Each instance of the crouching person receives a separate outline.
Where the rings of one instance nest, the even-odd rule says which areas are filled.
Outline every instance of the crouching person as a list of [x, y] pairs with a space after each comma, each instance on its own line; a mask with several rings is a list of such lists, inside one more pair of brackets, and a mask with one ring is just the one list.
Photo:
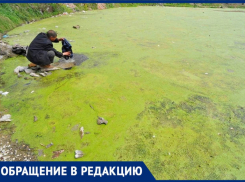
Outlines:
[[64, 40], [63, 38], [57, 38], [57, 34], [55, 31], [51, 30], [50, 30], [46, 33], [39, 33], [33, 40], [28, 48], [27, 53], [27, 58], [31, 63], [27, 66], [30, 67], [34, 67], [38, 65], [42, 67], [43, 68], [54, 68], [51, 66], [51, 62], [52, 64], [55, 56], [56, 56], [60, 58], [64, 56], [70, 56], [71, 53], [70, 52], [66, 52], [62, 53], [53, 48], [53, 46], [52, 42], [58, 42]]

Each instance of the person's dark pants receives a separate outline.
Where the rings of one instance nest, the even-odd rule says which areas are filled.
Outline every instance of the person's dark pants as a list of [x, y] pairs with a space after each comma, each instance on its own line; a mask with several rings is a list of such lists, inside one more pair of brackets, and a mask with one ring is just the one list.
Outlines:
[[47, 52], [50, 62], [53, 63], [55, 55], [55, 52], [53, 51], [49, 51]]

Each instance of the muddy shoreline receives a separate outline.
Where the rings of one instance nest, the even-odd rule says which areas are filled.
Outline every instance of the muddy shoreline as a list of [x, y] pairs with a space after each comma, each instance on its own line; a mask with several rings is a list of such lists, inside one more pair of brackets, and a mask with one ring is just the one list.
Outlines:
[[[0, 122], [0, 161], [37, 161], [37, 156], [34, 152], [34, 149], [30, 148], [30, 146], [22, 141], [12, 141], [12, 135], [15, 131], [15, 125], [10, 122]], [[0, 41], [0, 63], [6, 59], [8, 58], [17, 56], [16, 54], [12, 53], [12, 46], [8, 45], [6, 42]], [[4, 114], [8, 114], [7, 110], [5, 109], [0, 105], [0, 119]], [[0, 72], [0, 77], [6, 73], [4, 72]], [[4, 82], [1, 82], [1, 88], [4, 84]], [[1, 101], [1, 97], [5, 97], [1, 95], [0, 98]]]
[[11, 137], [15, 130], [15, 126], [10, 122], [8, 123], [0, 123], [0, 161], [37, 161], [37, 156], [34, 152], [34, 149], [30, 148], [30, 146], [29, 145], [24, 143], [25, 142], [19, 142], [18, 140], [12, 141]]

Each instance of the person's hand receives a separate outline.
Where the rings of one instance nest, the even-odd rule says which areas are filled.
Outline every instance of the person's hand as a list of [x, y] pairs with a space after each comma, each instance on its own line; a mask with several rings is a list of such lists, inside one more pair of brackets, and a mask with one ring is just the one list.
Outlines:
[[66, 56], [70, 56], [72, 54], [69, 52], [64, 52], [63, 55]]
[[62, 41], [66, 38], [60, 38], [57, 40]]

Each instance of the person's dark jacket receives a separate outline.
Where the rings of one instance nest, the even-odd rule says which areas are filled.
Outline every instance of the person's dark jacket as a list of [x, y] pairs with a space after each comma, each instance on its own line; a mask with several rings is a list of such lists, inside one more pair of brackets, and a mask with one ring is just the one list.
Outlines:
[[[47, 36], [45, 33], [39, 33], [34, 39], [31, 43], [27, 51], [27, 56], [26, 56], [30, 62], [31, 62], [38, 65], [47, 65], [51, 64], [50, 60], [47, 54], [47, 52], [52, 50], [55, 54], [55, 55], [60, 58], [64, 55], [62, 53], [53, 48], [53, 45], [51, 41]], [[53, 42], [59, 42], [57, 39]]]
[[70, 43], [65, 39], [62, 41], [62, 50], [63, 54], [65, 52], [70, 52], [71, 53], [70, 56], [64, 56], [64, 57], [67, 61], [68, 59], [73, 57], [72, 47]]

